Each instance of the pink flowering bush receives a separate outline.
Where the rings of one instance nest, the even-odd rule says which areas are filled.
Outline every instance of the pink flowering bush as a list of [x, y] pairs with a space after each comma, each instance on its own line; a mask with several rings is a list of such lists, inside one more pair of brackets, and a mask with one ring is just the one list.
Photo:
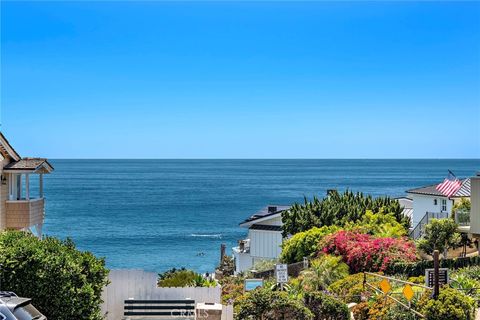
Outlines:
[[354, 273], [358, 272], [369, 271], [374, 272], [386, 270], [389, 265], [398, 262], [412, 262], [416, 260], [416, 249], [413, 243], [406, 238], [378, 238], [367, 234], [357, 233], [353, 231], [344, 231], [342, 230], [325, 237], [321, 245], [322, 252], [342, 256], [344, 261]]

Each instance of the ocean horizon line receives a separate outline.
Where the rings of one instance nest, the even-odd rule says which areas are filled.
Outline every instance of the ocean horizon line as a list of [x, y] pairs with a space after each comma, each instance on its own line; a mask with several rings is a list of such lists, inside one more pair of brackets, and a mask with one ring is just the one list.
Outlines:
[[129, 160], [156, 160], [179, 161], [200, 160], [217, 161], [217, 160], [221, 161], [226, 160], [226, 161], [239, 160], [249, 160], [253, 161], [262, 160], [270, 160], [274, 161], [277, 160], [281, 161], [286, 160], [325, 160], [329, 161], [336, 160], [352, 160], [356, 161], [361, 160], [415, 160], [415, 161], [420, 160], [479, 160], [480, 162], [480, 158], [418, 158], [63, 158], [47, 157], [51, 160], [118, 160], [122, 161]]

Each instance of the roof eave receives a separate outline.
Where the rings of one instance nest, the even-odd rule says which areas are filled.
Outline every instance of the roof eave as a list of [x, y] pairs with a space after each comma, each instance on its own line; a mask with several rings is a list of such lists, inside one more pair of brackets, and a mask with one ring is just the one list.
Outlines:
[[252, 225], [261, 222], [273, 219], [279, 217], [277, 216], [281, 216], [281, 213], [284, 211], [277, 211], [279, 212], [272, 213], [272, 214], [261, 217], [240, 223], [239, 226], [242, 227], [248, 228]]
[[10, 168], [2, 170], [6, 173], [31, 173], [33, 174], [38, 173], [47, 174], [51, 173], [54, 169], [53, 166], [50, 165], [46, 159], [44, 162], [39, 165], [35, 168]]
[[12, 157], [15, 161], [19, 161], [21, 158], [21, 157], [15, 150], [11, 145], [4, 135], [0, 131], [0, 139], [4, 142], [3, 145], [5, 149], [11, 158]]

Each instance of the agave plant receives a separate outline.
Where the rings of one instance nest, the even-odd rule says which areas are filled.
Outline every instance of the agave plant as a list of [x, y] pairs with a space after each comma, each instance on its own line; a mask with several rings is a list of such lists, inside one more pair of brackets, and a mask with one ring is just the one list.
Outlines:
[[463, 274], [455, 274], [457, 275], [453, 275], [450, 284], [451, 287], [461, 291], [467, 295], [473, 298], [477, 301], [479, 301], [480, 299], [480, 282], [467, 276]]
[[196, 274], [191, 283], [191, 286], [194, 287], [213, 287], [217, 285], [217, 284], [214, 280], [210, 280], [205, 278], [200, 274]]

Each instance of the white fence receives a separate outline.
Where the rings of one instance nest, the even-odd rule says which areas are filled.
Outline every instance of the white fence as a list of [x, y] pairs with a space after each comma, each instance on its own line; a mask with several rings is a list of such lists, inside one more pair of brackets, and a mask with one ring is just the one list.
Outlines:
[[[104, 290], [102, 297], [103, 301], [102, 310], [102, 314], [106, 315], [106, 319], [111, 320], [119, 320], [123, 318], [124, 304], [124, 300], [131, 298], [149, 300], [170, 300], [191, 298], [196, 302], [221, 303], [221, 287], [215, 287], [206, 288], [200, 287], [172, 288], [161, 288], [157, 287], [157, 274], [140, 270], [111, 270], [109, 277], [110, 283]], [[231, 313], [231, 307], [224, 308], [227, 314]]]

